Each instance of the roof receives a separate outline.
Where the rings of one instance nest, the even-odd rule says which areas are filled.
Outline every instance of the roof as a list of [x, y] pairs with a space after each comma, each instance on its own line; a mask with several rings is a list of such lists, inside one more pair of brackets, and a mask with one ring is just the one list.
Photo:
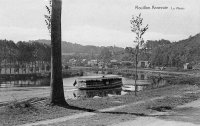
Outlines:
[[116, 75], [98, 75], [96, 76], [84, 76], [77, 79], [82, 80], [98, 80], [101, 79], [99, 80], [104, 79], [110, 79], [115, 78], [119, 78], [122, 76]]

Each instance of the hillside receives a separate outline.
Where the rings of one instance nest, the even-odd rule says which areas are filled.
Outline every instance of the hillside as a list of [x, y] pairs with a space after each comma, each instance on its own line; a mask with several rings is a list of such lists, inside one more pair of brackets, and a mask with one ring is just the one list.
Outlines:
[[[89, 45], [84, 46], [79, 44], [67, 42], [65, 41], [63, 41], [62, 44], [62, 53], [65, 54], [81, 53], [84, 54], [100, 54], [102, 49], [105, 48], [105, 47], [101, 46], [101, 47]], [[113, 47], [111, 46], [106, 48], [109, 48], [110, 51], [115, 52], [119, 52], [124, 50], [124, 48], [118, 47]], [[40, 40], [34, 40], [41, 43], [50, 44], [50, 40], [38, 39]]]
[[151, 62], [153, 65], [160, 66], [174, 66], [179, 67], [183, 65], [185, 63], [198, 64], [200, 61], [200, 34], [198, 34], [194, 36], [191, 36], [187, 39], [181, 40], [177, 42], [170, 43], [163, 46], [159, 46], [156, 48], [152, 50], [151, 58]]

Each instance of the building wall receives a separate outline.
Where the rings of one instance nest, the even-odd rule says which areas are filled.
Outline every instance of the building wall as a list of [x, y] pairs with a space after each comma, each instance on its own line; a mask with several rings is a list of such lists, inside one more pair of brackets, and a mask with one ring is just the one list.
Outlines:
[[142, 68], [146, 68], [150, 66], [149, 65], [148, 61], [139, 61], [137, 66]]

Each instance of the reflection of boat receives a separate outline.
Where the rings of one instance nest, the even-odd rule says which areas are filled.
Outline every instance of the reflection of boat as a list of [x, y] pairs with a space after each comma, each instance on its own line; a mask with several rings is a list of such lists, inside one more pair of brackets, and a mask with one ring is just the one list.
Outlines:
[[[124, 85], [122, 88], [123, 91], [128, 92], [135, 91], [135, 85]], [[142, 90], [147, 86], [149, 85], [137, 85], [136, 88], [137, 91], [141, 91]]]
[[77, 98], [86, 98], [101, 97], [105, 97], [113, 95], [113, 96], [117, 95], [121, 95], [122, 88], [121, 87], [119, 88], [106, 89], [98, 90], [75, 90], [73, 93], [74, 97]]
[[79, 89], [99, 89], [112, 88], [121, 87], [122, 85], [122, 78], [120, 76], [116, 75], [105, 75], [103, 76], [91, 76], [81, 77], [76, 80], [75, 79], [74, 86], [75, 86]]

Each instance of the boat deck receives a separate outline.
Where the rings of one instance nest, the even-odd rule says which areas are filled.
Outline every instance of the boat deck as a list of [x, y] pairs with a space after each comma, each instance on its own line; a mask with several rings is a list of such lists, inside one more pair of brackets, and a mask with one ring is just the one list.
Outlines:
[[118, 78], [122, 77], [119, 75], [99, 75], [95, 76], [87, 76], [78, 78], [78, 79], [82, 79], [85, 80], [83, 79], [88, 80], [92, 80], [103, 79], [107, 79]]

